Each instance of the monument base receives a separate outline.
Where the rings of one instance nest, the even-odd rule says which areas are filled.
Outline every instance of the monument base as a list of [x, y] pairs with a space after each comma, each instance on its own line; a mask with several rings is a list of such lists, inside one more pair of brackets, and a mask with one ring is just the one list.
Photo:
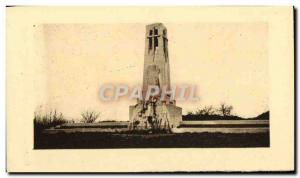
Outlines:
[[132, 130], [170, 130], [179, 126], [179, 125], [182, 120], [182, 108], [178, 107], [173, 104], [168, 104], [164, 102], [159, 102], [155, 103], [155, 106], [151, 105], [145, 105], [145, 103], [141, 102], [137, 104], [129, 107], [129, 129]]

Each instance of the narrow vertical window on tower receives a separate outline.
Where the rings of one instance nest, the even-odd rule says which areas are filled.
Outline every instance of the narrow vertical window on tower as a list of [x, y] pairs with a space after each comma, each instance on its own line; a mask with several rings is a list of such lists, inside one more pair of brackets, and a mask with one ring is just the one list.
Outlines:
[[155, 35], [158, 35], [158, 30], [154, 28], [154, 36], [155, 34], [154, 39], [154, 51], [155, 49], [158, 45], [158, 37]]
[[158, 38], [156, 37], [154, 37], [154, 47], [155, 49], [158, 45]]
[[152, 49], [152, 37], [153, 31], [151, 30], [149, 31], [149, 35], [148, 40], [149, 38], [148, 52]]
[[152, 37], [149, 37], [149, 50], [153, 49], [152, 48]]

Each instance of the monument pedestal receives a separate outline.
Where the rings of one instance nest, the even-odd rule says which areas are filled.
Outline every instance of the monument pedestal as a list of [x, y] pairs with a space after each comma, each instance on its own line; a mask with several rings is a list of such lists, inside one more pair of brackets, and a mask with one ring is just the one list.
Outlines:
[[179, 126], [179, 125], [182, 120], [182, 108], [178, 107], [173, 104], [169, 104], [162, 102], [156, 102], [154, 106], [150, 104], [146, 105], [145, 103], [139, 103], [135, 105], [129, 107], [129, 129], [134, 130], [170, 130]]

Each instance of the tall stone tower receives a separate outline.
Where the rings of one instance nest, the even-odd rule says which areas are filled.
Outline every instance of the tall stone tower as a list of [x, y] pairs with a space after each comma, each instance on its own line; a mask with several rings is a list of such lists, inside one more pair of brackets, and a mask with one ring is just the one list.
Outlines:
[[170, 88], [170, 71], [169, 66], [168, 45], [167, 30], [162, 23], [151, 24], [146, 26], [145, 49], [144, 63], [143, 84], [143, 88], [146, 89], [150, 85], [157, 85], [161, 88], [165, 86]]
[[179, 125], [182, 118], [182, 109], [174, 104], [177, 102], [171, 100], [167, 97], [163, 99], [160, 98], [161, 95], [156, 96], [147, 100], [144, 98], [146, 94], [148, 86], [153, 85], [157, 86], [161, 91], [164, 87], [168, 89], [170, 88], [170, 71], [168, 49], [168, 45], [167, 30], [165, 26], [161, 23], [155, 23], [146, 26], [145, 45], [144, 65], [143, 78], [143, 88], [142, 92], [143, 96], [143, 100], [138, 101], [137, 105], [130, 106], [129, 111], [129, 116], [130, 122], [129, 127], [133, 130], [165, 130], [170, 131]]

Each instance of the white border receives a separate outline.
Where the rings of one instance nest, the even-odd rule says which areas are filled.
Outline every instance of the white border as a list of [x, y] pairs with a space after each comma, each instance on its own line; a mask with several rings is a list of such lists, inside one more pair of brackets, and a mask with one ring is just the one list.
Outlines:
[[[5, 5], [24, 5], [28, 6], [33, 5], [38, 6], [45, 5], [50, 6], [48, 5], [62, 6], [60, 5], [75, 6], [80, 6], [103, 5], [121, 5], [125, 6], [136, 5], [145, 5], [143, 6], [152, 5], [166, 5], [170, 6], [181, 5], [227, 5], [225, 6], [234, 5], [240, 5], [244, 6], [249, 5], [293, 5], [299, 10], [300, 5], [300, 1], [292, 0], [254, 0], [250, 1], [226, 0], [206, 0], [202, 1], [192, 0], [186, 0], [182, 1], [176, 0], [169, 1], [155, 0], [148, 0], [144, 1], [132, 0], [105, 0], [101, 1], [91, 0], [74, 0], [70, 1], [66, 0], [47, 0], [43, 1], [37, 0], [29, 0], [25, 1], [19, 0], [13, 0], [7, 1], [0, 2], [0, 27], [1, 25], [0, 32], [0, 86], [0, 117], [1, 115], [0, 128], [1, 131], [0, 136], [0, 142], [2, 143], [0, 147], [0, 152], [2, 156], [0, 163], [1, 170], [0, 172], [1, 177], [6, 177], [10, 176], [6, 173], [5, 164], [6, 151], [5, 148], [6, 144], [4, 144], [6, 140], [5, 128], [6, 124], [5, 105], [5, 44]], [[75, 175], [50, 175], [50, 177], [72, 177]], [[248, 177], [256, 177], [254, 174]], [[297, 34], [300, 34], [297, 27]], [[298, 46], [294, 49], [298, 51]], [[299, 71], [299, 61], [297, 67]], [[300, 106], [298, 105], [296, 109], [298, 110]], [[34, 177], [41, 177], [41, 175], [38, 175]], [[101, 176], [108, 177], [106, 174]], [[299, 94], [299, 86], [297, 91]], [[298, 80], [300, 75], [297, 75]], [[20, 175], [14, 175], [17, 176], [22, 176]], [[114, 175], [114, 177], [118, 175]]]

